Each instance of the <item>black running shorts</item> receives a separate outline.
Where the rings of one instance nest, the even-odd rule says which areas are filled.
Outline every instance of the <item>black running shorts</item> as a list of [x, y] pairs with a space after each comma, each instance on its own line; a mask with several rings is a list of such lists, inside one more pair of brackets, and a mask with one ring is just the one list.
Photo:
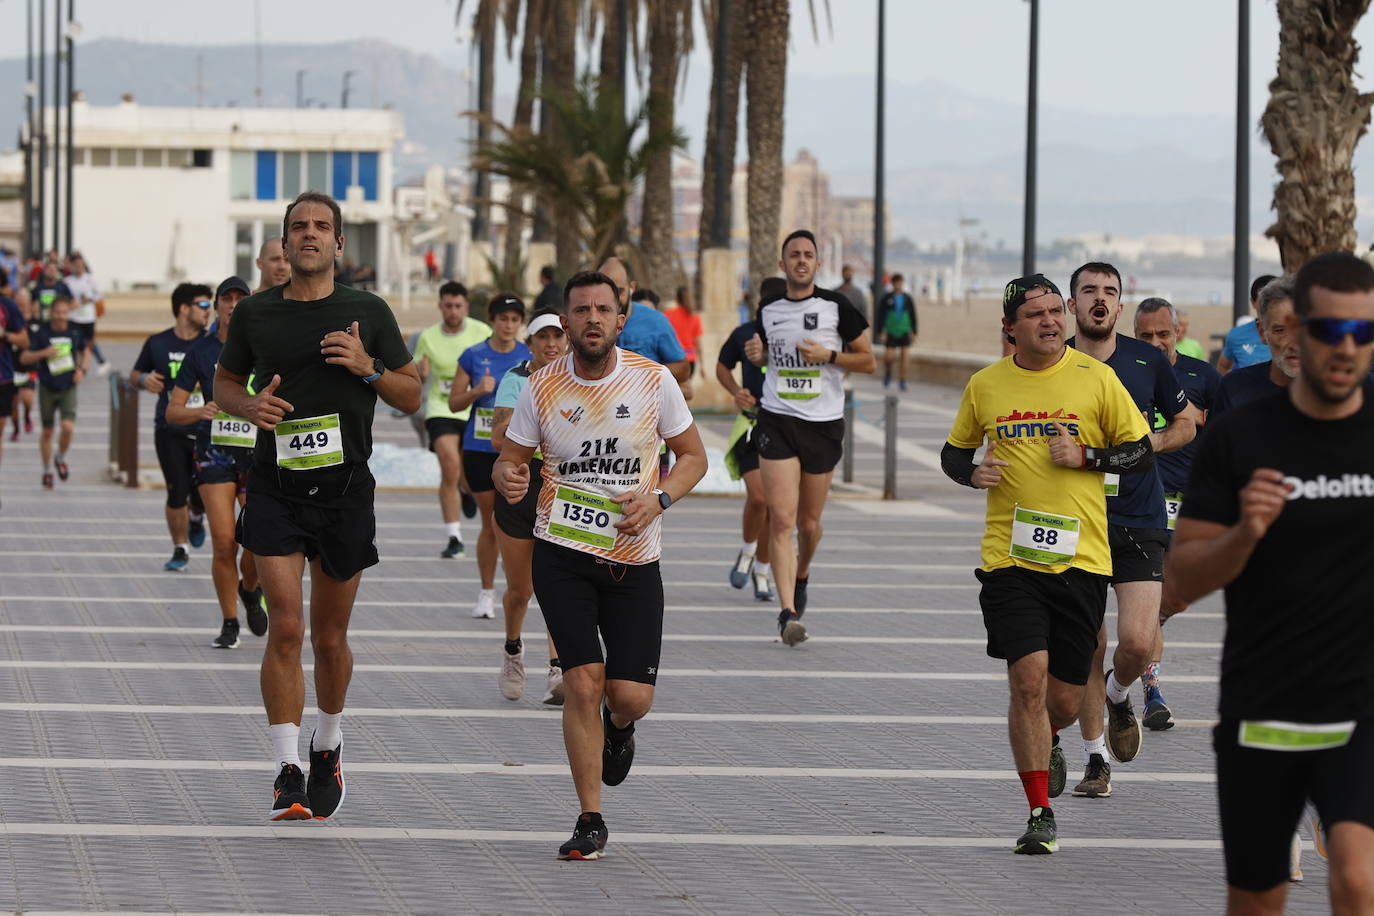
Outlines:
[[799, 459], [803, 473], [819, 475], [830, 473], [839, 462], [843, 452], [844, 420], [809, 421], [774, 413], [761, 408], [758, 414], [758, 422], [753, 432], [759, 455], [763, 459], [776, 460]]
[[424, 421], [430, 451], [434, 451], [434, 444], [437, 439], [445, 435], [455, 435], [459, 437], [459, 445], [461, 449], [461, 439], [465, 430], [467, 421], [462, 419], [450, 418], [429, 418]]
[[[11, 416], [12, 408], [16, 393], [16, 387], [13, 381], [0, 383], [0, 418], [7, 418]], [[0, 346], [6, 346], [8, 345], [0, 342]]]
[[379, 561], [375, 543], [375, 518], [370, 489], [357, 505], [346, 508], [330, 508], [294, 499], [255, 487], [250, 473], [248, 499], [238, 517], [236, 539], [245, 549], [258, 556], [287, 556], [303, 552], [308, 562], [319, 558], [324, 572], [336, 581], [346, 581]]
[[1166, 529], [1142, 528], [1108, 525], [1108, 534], [1113, 566], [1112, 583], [1147, 581], [1162, 582], [1164, 556], [1170, 542], [1170, 532]]
[[474, 493], [490, 492], [495, 489], [492, 474], [495, 462], [499, 457], [498, 453], [472, 450], [465, 450], [462, 454], [463, 477], [469, 492]]
[[757, 432], [757, 428], [753, 428], [743, 435], [734, 443], [733, 452], [741, 476], [746, 473], [759, 470], [759, 453], [755, 439]]
[[1218, 797], [1227, 880], [1228, 884], [1248, 891], [1263, 891], [1288, 882], [1290, 842], [1310, 798], [1326, 827], [1344, 821], [1353, 821], [1374, 828], [1374, 781], [1367, 777], [1374, 769], [1374, 720], [1360, 721], [1346, 746], [1321, 751], [1276, 751], [1241, 746], [1238, 742], [1239, 720], [1223, 718], [1214, 729], [1213, 742], [1216, 755]]
[[510, 504], [498, 491], [494, 500], [494, 519], [504, 533], [510, 537], [523, 540], [530, 540], [534, 538], [534, 529], [538, 500], [542, 484], [541, 471], [543, 462], [533, 458], [530, 462], [530, 485], [524, 498], [515, 504]]
[[1011, 566], [988, 572], [977, 568], [975, 575], [982, 584], [979, 600], [987, 633], [987, 655], [1006, 660], [1008, 665], [1036, 651], [1048, 650], [1048, 673], [1067, 684], [1086, 685], [1106, 608], [1107, 577], [1072, 568], [1058, 574]]
[[606, 677], [655, 685], [660, 657], [664, 607], [663, 589], [658, 560], [644, 565], [613, 564], [587, 553], [536, 539], [532, 563], [532, 575], [534, 590], [564, 671], [582, 665], [603, 662], [602, 641], [605, 648]]
[[207, 444], [203, 447], [198, 443], [195, 452], [197, 478], [200, 485], [211, 485], [229, 483], [237, 484], [237, 493], [244, 493], [246, 488], [246, 478], [254, 459], [253, 450], [248, 448], [226, 447]]
[[155, 430], [155, 449], [166, 486], [166, 504], [168, 508], [179, 509], [186, 506], [195, 482], [195, 437], [193, 433], [162, 428]]

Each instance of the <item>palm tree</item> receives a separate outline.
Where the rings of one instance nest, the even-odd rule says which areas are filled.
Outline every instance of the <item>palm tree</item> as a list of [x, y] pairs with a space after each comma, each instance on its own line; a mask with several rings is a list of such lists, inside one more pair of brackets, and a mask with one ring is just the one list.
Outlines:
[[[473, 21], [473, 32], [477, 38], [478, 54], [478, 111], [489, 116], [493, 110], [495, 48], [498, 19], [505, 21], [508, 38], [508, 44], [513, 35], [519, 8], [518, 0], [477, 0]], [[473, 238], [477, 241], [489, 241], [490, 175], [478, 169], [475, 175], [474, 198]], [[489, 139], [486, 121], [479, 119], [477, 125], [479, 145]], [[460, 24], [466, 5], [466, 0], [459, 0], [455, 17]]]
[[[594, 77], [587, 75], [574, 86], [569, 98], [553, 92], [539, 96], [561, 127], [557, 134], [510, 126], [488, 119], [497, 137], [478, 149], [473, 163], [530, 190], [548, 206], [553, 220], [569, 241], [558, 248], [560, 270], [566, 257], [569, 274], [578, 263], [598, 263], [616, 250], [616, 230], [637, 183], [644, 177], [650, 156], [660, 142], [679, 147], [686, 141], [678, 130], [665, 137], [638, 138], [648, 119], [643, 105], [627, 116], [614, 89], [602, 90]], [[513, 196], [505, 206], [518, 210], [520, 200]]]
[[1353, 251], [1359, 240], [1355, 228], [1355, 182], [1351, 164], [1354, 149], [1369, 125], [1374, 94], [1359, 94], [1353, 81], [1360, 48], [1352, 36], [1371, 0], [1279, 0], [1280, 45], [1277, 75], [1270, 85], [1270, 98], [1261, 119], [1262, 130], [1278, 160], [1280, 178], [1272, 200], [1278, 219], [1265, 233], [1277, 241], [1285, 270], [1294, 271], [1314, 255], [1333, 250]]
[[647, 0], [650, 65], [648, 109], [650, 153], [645, 176], [640, 242], [651, 283], [664, 287], [677, 285], [681, 273], [674, 250], [674, 228], [672, 190], [672, 157], [675, 146], [669, 139], [677, 132], [674, 123], [674, 99], [678, 84], [681, 58], [690, 52], [692, 43], [692, 0]]
[[[525, 25], [522, 37], [520, 57], [520, 80], [511, 127], [514, 133], [527, 132], [531, 129], [537, 84], [541, 34], [546, 10], [545, 0], [528, 0], [525, 4]], [[521, 247], [526, 220], [523, 210], [526, 188], [512, 184], [509, 190], [510, 197], [517, 205], [508, 208], [503, 253], [503, 274], [512, 275], [525, 260]]]
[[[707, 122], [702, 169], [701, 211], [698, 244], [698, 268], [699, 272], [701, 252], [712, 246], [711, 230], [718, 208], [729, 214], [733, 212], [732, 189], [735, 153], [738, 143], [737, 133], [740, 90], [749, 49], [749, 0], [730, 0], [726, 27], [728, 31], [726, 66], [724, 72], [716, 72], [713, 59], [712, 84]], [[707, 34], [711, 37], [713, 49], [722, 0], [712, 0], [706, 12]], [[724, 197], [718, 201], [716, 195], [717, 171], [724, 168], [730, 176], [726, 181]], [[718, 113], [717, 86], [724, 81], [724, 112]], [[718, 145], [728, 151], [725, 161], [717, 160]], [[724, 128], [718, 135], [717, 123]]]
[[776, 272], [783, 177], [783, 128], [790, 14], [789, 0], [750, 0], [749, 29], [752, 39], [747, 69], [747, 142], [749, 158], [747, 201], [749, 233], [749, 277], [751, 288], [756, 289], [763, 278]]

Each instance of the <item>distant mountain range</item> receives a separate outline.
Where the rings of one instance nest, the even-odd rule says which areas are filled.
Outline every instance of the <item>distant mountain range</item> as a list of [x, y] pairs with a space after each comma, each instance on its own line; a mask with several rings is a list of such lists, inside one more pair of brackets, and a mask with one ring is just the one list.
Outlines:
[[[1233, 120], [1228, 116], [1129, 116], [1042, 105], [1040, 122], [1039, 231], [1041, 240], [1091, 231], [1131, 237], [1162, 232], [1213, 238], [1231, 233]], [[896, 235], [924, 242], [953, 238], [960, 216], [978, 219], [989, 245], [1019, 246], [1023, 173], [1024, 111], [1020, 105], [968, 95], [947, 82], [888, 84], [887, 179]], [[294, 106], [297, 71], [305, 68], [304, 96], [338, 107], [344, 71], [354, 71], [350, 104], [357, 107], [389, 105], [403, 114], [408, 138], [397, 150], [397, 180], [415, 178], [434, 162], [457, 168], [465, 162], [469, 124], [458, 115], [470, 107], [470, 89], [462, 74], [432, 57], [377, 40], [319, 45], [265, 45], [262, 57], [263, 106]], [[76, 81], [93, 105], [114, 104], [126, 92], [148, 105], [254, 105], [255, 55], [252, 45], [189, 47], [101, 39], [80, 45]], [[788, 158], [807, 147], [831, 175], [833, 194], [872, 194], [873, 88], [868, 77], [811, 78], [794, 68], [785, 102]], [[1252, 151], [1251, 212], [1254, 231], [1262, 231], [1272, 219], [1273, 158], [1257, 131]], [[693, 73], [692, 92], [679, 99], [678, 120], [689, 136], [700, 138], [706, 120], [708, 73]], [[0, 60], [0, 85], [16, 87], [8, 119], [0, 118], [0, 136], [15, 137], [22, 115], [23, 59]], [[1366, 141], [1356, 153], [1357, 182], [1366, 214], [1358, 224], [1363, 239], [1374, 235], [1374, 186], [1361, 180], [1374, 172], [1374, 148]], [[498, 117], [509, 109], [515, 86], [498, 85]]]

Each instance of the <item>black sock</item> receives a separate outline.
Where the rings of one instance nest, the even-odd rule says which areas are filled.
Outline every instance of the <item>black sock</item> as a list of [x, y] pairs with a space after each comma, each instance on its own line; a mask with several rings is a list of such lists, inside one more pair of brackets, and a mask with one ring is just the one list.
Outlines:
[[506, 640], [505, 645], [505, 649], [506, 653], [513, 656], [519, 654], [522, 648], [522, 640], [518, 638], [514, 640]]
[[592, 824], [599, 824], [604, 822], [600, 812], [583, 812], [580, 816], [579, 820], [585, 820]]
[[235, 628], [239, 628], [239, 622], [237, 616], [230, 618], [223, 618], [224, 624], [230, 625]]
[[630, 724], [623, 728], [615, 726], [608, 706], [603, 706], [604, 712], [604, 721], [606, 731], [621, 736], [633, 733], [635, 729], [635, 724], [632, 720]]
[[556, 657], [552, 657], [549, 663], [551, 667], [556, 667], [561, 668], [560, 660]]

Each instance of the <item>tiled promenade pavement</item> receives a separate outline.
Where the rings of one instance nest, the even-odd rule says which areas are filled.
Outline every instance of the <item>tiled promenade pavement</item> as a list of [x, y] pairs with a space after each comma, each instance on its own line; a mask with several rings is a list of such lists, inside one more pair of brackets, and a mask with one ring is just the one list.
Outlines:
[[[427, 494], [382, 494], [378, 505], [382, 564], [365, 575], [351, 635], [357, 666], [345, 721], [348, 800], [331, 823], [265, 824], [273, 775], [256, 674], [263, 643], [245, 632], [239, 651], [211, 650], [216, 624], [206, 545], [183, 575], [161, 571], [168, 552], [159, 491], [128, 491], [102, 481], [107, 390], [94, 378], [83, 391], [73, 481], [41, 492], [36, 441], [6, 442], [0, 496], [0, 911], [368, 913], [966, 913], [1218, 913], [1223, 895], [1209, 743], [1221, 622], [1215, 597], [1170, 624], [1165, 688], [1181, 723], [1167, 734], [1148, 733], [1140, 760], [1117, 768], [1111, 800], [1059, 799], [1062, 853], [1034, 859], [1010, 853], [1026, 812], [1004, 737], [1005, 686], [1000, 664], [985, 657], [974, 580], [982, 498], [940, 480], [921, 456], [937, 452], [954, 393], [916, 387], [903, 419], [905, 500], [895, 505], [849, 498], [831, 503], [811, 589], [810, 642], [788, 650], [777, 641], [773, 606], [758, 605], [724, 581], [737, 544], [738, 501], [697, 497], [674, 508], [665, 519], [666, 634], [657, 706], [638, 731], [637, 763], [627, 782], [605, 793], [610, 853], [601, 863], [559, 863], [554, 856], [577, 814], [555, 710], [539, 705], [543, 671], [535, 660], [526, 698], [508, 703], [496, 691], [501, 622], [469, 619], [476, 583], [473, 559], [441, 561], [436, 508]], [[1306, 884], [1293, 888], [1290, 913], [1325, 911], [1325, 867], [1308, 851]], [[408, 442], [404, 421], [379, 419], [379, 438]], [[1072, 786], [1081, 773], [1078, 739], [1066, 734]], [[537, 661], [541, 620], [532, 612], [526, 638]], [[126, 366], [132, 349], [110, 348]]]

